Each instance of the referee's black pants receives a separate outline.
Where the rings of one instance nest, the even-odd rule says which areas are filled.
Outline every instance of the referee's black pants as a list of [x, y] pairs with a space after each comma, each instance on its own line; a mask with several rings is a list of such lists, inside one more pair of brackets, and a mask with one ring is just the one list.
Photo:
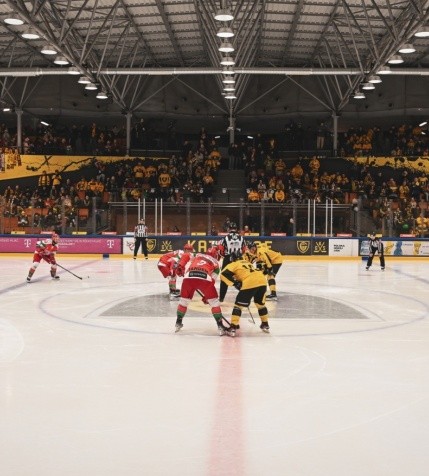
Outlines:
[[[220, 281], [220, 285], [219, 296], [220, 301], [223, 301], [227, 292], [228, 287], [227, 283], [226, 285], [223, 281]], [[222, 270], [232, 261], [230, 255], [225, 255], [223, 259], [222, 266]]]
[[145, 237], [136, 237], [135, 240], [134, 253], [134, 257], [136, 257], [141, 244], [142, 253], [147, 259], [148, 255], [147, 242], [147, 238]]

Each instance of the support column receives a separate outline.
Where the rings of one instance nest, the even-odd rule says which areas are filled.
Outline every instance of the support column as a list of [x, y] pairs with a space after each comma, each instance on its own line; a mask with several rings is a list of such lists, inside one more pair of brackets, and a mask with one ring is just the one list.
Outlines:
[[132, 114], [129, 110], [126, 114], [126, 155], [128, 156], [130, 155], [131, 145], [131, 126]]
[[332, 113], [333, 123], [333, 156], [336, 157], [338, 156], [338, 119], [339, 117], [335, 111]]
[[22, 146], [22, 118], [23, 110], [19, 108], [16, 108], [15, 110], [17, 118], [17, 140], [16, 145], [19, 153], [23, 153]]
[[229, 135], [229, 145], [233, 144], [235, 141], [235, 118], [232, 116], [230, 116], [229, 121], [229, 129], [228, 127]]

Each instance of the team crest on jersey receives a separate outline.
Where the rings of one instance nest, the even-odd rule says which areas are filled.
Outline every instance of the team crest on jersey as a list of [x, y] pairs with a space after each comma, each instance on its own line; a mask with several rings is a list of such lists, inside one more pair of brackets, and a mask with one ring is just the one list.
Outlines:
[[299, 252], [303, 254], [307, 253], [309, 249], [310, 245], [310, 242], [308, 241], [297, 241], [297, 247]]
[[147, 244], [148, 252], [153, 252], [156, 246], [156, 239], [147, 239]]

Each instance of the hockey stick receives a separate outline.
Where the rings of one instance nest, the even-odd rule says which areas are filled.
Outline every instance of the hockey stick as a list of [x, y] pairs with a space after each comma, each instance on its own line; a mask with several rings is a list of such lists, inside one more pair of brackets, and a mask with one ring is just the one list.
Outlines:
[[77, 275], [71, 271], [57, 263], [56, 264], [57, 266], [71, 274], [77, 278], [81, 280], [83, 279], [83, 278]]
[[[227, 326], [231, 326], [231, 324], [222, 314], [222, 319], [229, 325]], [[199, 295], [203, 298], [204, 301], [205, 297], [198, 289], [196, 290]]]
[[248, 319], [248, 321], [254, 323], [252, 324], [256, 325], [255, 320], [254, 321], [253, 315], [250, 309], [250, 306], [248, 306], [247, 309], [251, 317], [251, 319]]

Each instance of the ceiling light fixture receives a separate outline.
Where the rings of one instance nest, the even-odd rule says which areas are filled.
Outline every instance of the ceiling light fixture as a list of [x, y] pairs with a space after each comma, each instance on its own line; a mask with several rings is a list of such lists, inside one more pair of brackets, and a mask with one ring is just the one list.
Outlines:
[[68, 68], [68, 74], [73, 75], [79, 75], [81, 74], [77, 67], [73, 66], [72, 66]]
[[16, 16], [13, 16], [13, 14], [8, 14], [8, 15], [4, 20], [5, 23], [11, 25], [17, 26], [18, 25], [23, 25], [24, 23], [25, 22]]
[[377, 74], [380, 75], [384, 75], [391, 74], [392, 71], [391, 70], [389, 66], [382, 66], [377, 70]]
[[218, 49], [220, 52], [229, 53], [233, 52], [234, 50], [232, 43], [224, 41], [225, 42], [222, 42]]
[[415, 52], [416, 50], [412, 44], [410, 43], [405, 43], [398, 51], [399, 53], [404, 54], [410, 54]]
[[227, 93], [225, 96], [225, 99], [231, 99], [229, 100], [235, 99], [236, 99], [236, 98], [235, 94], [231, 93]]
[[364, 93], [359, 91], [355, 91], [354, 96], [352, 96], [356, 99], [365, 99], [366, 97]]
[[33, 28], [29, 28], [21, 34], [22, 38], [29, 40], [35, 40], [40, 38], [40, 37]]
[[404, 61], [401, 56], [402, 55], [393, 55], [388, 61], [389, 64], [400, 64], [404, 62]]
[[368, 78], [368, 82], [370, 83], [374, 83], [375, 84], [380, 83], [382, 82], [381, 78], [377, 75], [372, 75]]
[[235, 91], [235, 86], [231, 85], [228, 85], [228, 84], [222, 89], [226, 92], [230, 92]]
[[420, 28], [415, 34], [416, 37], [422, 38], [429, 37], [429, 26], [427, 25], [421, 27]]
[[370, 82], [366, 82], [362, 83], [362, 89], [365, 90], [374, 90], [375, 88], [374, 84]]
[[419, 124], [419, 127], [422, 127], [426, 125], [427, 123], [427, 121], [423, 121], [423, 122]]
[[81, 84], [90, 84], [91, 82], [91, 81], [88, 77], [84, 76], [82, 76], [78, 79], [78, 83]]
[[221, 65], [226, 66], [231, 66], [235, 65], [235, 60], [230, 56], [226, 56], [224, 57], [223, 57], [220, 63]]
[[49, 55], [56, 55], [57, 53], [56, 49], [50, 44], [45, 44], [40, 51], [42, 54]]
[[224, 9], [219, 9], [215, 16], [214, 15], [215, 20], [220, 21], [230, 21], [234, 19], [234, 18], [230, 10], [226, 8], [222, 8]]
[[94, 83], [90, 82], [89, 84], [86, 84], [85, 89], [88, 90], [96, 90], [98, 89], [96, 85]]
[[231, 75], [235, 74], [235, 72], [233, 68], [231, 67], [227, 67], [222, 70], [222, 74]]
[[45, 121], [40, 121], [41, 124], [47, 126], [51, 125]]
[[106, 99], [108, 98], [108, 94], [104, 91], [103, 90], [99, 92], [98, 92], [96, 96], [97, 99]]
[[229, 75], [225, 76], [222, 80], [223, 83], [226, 84], [235, 84], [235, 80], [233, 76], [227, 76]]
[[233, 30], [229, 27], [221, 27], [217, 33], [216, 34], [218, 37], [223, 38], [231, 38], [235, 35], [234, 34]]
[[64, 56], [60, 55], [61, 56], [56, 57], [54, 61], [55, 64], [60, 65], [68, 65], [69, 63], [69, 62]]

